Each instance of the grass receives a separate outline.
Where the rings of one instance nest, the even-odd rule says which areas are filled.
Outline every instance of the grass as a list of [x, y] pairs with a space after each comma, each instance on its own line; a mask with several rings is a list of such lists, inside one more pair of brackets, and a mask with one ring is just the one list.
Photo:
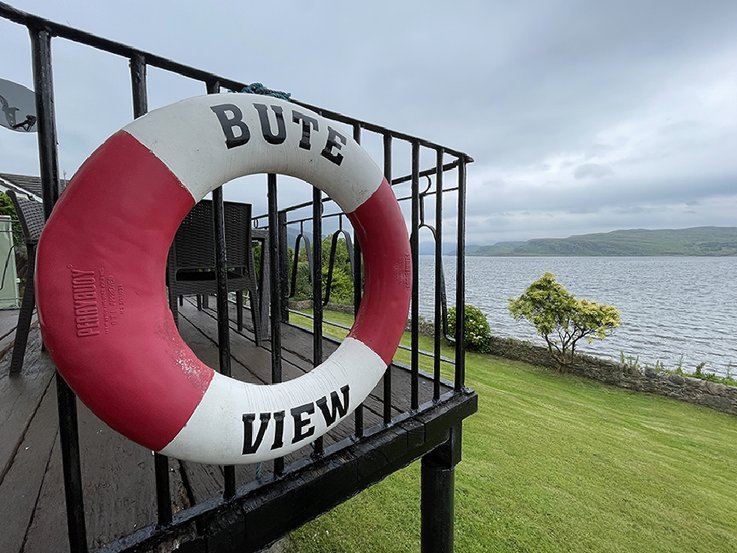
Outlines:
[[[480, 394], [480, 411], [464, 423], [464, 459], [456, 471], [456, 551], [463, 553], [488, 552], [706, 552], [737, 552], [737, 492], [734, 484], [737, 467], [737, 417], [657, 396], [628, 392], [574, 376], [560, 375], [526, 364], [483, 355], [467, 355], [467, 383]], [[415, 552], [419, 550], [419, 466], [416, 462], [293, 533], [289, 553]], [[330, 313], [325, 317], [350, 325], [350, 315]], [[336, 337], [345, 332], [325, 329]], [[430, 350], [430, 340], [420, 346]]]
[[[353, 324], [354, 318], [352, 314], [326, 310], [324, 316], [325, 322], [323, 328], [323, 335], [338, 339], [342, 339], [347, 335], [348, 331], [342, 328], [328, 324], [330, 322], [339, 324], [343, 326], [349, 326]], [[309, 317], [290, 312], [290, 322], [297, 325], [302, 326], [311, 330], [313, 323]], [[419, 350], [432, 354], [434, 345], [432, 337], [419, 335]], [[394, 357], [395, 361], [409, 366], [411, 362], [411, 355], [409, 350], [398, 349]], [[431, 356], [420, 355], [420, 368], [431, 374], [433, 369], [433, 360]], [[452, 379], [453, 363], [441, 362], [441, 370], [444, 377]], [[453, 360], [454, 350], [443, 344], [441, 351], [441, 356]], [[408, 347], [412, 344], [409, 333], [405, 332], [400, 344]], [[302, 312], [311, 317], [312, 312], [309, 308]]]

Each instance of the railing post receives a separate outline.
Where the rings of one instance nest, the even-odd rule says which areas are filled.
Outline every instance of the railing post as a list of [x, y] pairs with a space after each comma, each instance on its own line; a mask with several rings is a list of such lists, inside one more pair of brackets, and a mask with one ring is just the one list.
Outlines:
[[[363, 290], [362, 289], [363, 282], [361, 248], [354, 229], [353, 238], [353, 251], [354, 255], [353, 262], [354, 312], [354, 317], [359, 311]], [[364, 422], [363, 403], [355, 409], [355, 433], [356, 437], [361, 438], [364, 433]], [[361, 126], [356, 124], [353, 130], [353, 138], [359, 145], [361, 142]]]
[[411, 238], [412, 280], [411, 305], [411, 409], [416, 410], [419, 406], [419, 242], [420, 220], [419, 172], [420, 145], [418, 141], [412, 141], [411, 166]]
[[[38, 141], [43, 200], [45, 217], [48, 219], [59, 196], [58, 158], [51, 56], [51, 36], [48, 31], [40, 29], [30, 29], [34, 81], [38, 122]], [[76, 397], [65, 381], [57, 373], [56, 380], [59, 427], [69, 543], [71, 553], [83, 553], [88, 551], [87, 544], [79, 444]]]
[[[392, 389], [392, 374], [391, 367], [388, 367], [384, 375], [383, 380], [383, 423], [387, 425], [391, 423], [392, 413], [391, 405]], [[391, 185], [392, 179], [392, 136], [386, 132], [383, 137], [384, 171], [384, 176]]]
[[[323, 360], [323, 306], [322, 283], [322, 192], [317, 188], [313, 188], [312, 220], [313, 224], [313, 242], [312, 291], [313, 315], [313, 366], [318, 366]], [[319, 437], [314, 441], [313, 455], [318, 458], [324, 454], [324, 445], [323, 438]]]
[[456, 294], [455, 298], [456, 308], [455, 357], [455, 378], [454, 387], [456, 391], [462, 390], [465, 385], [465, 229], [466, 195], [466, 158], [459, 158], [458, 175], [457, 234], [456, 263]]
[[[228, 299], [227, 265], [227, 248], [225, 240], [225, 221], [223, 195], [222, 187], [220, 186], [212, 190], [213, 221], [216, 252], [216, 259], [217, 313], [218, 335], [219, 367], [221, 374], [230, 377], [231, 375], [229, 312]], [[223, 496], [226, 500], [235, 495], [235, 469], [233, 465], [223, 466], [224, 482]], [[220, 92], [220, 82], [214, 80], [207, 82], [207, 94], [216, 94]], [[237, 312], [241, 314], [242, 306], [237, 306]], [[239, 320], [239, 327], [243, 323]]]
[[421, 463], [421, 553], [452, 553], [454, 548], [454, 487], [455, 467], [461, 459], [461, 424], [449, 429], [449, 437], [445, 443], [423, 456]]
[[445, 302], [445, 285], [443, 275], [442, 245], [443, 237], [442, 221], [443, 203], [443, 162], [444, 152], [442, 148], [438, 148], [436, 152], [436, 183], [435, 226], [435, 251], [434, 280], [435, 289], [434, 300], [434, 348], [433, 371], [433, 399], [437, 401], [440, 397], [441, 359], [441, 345], [443, 337], [443, 302]]
[[[270, 282], [271, 308], [271, 361], [272, 383], [278, 383], [282, 381], [281, 334], [282, 292], [282, 281], [280, 277], [276, 278], [272, 277]], [[280, 234], [280, 215], [278, 211], [277, 190], [277, 175], [269, 173], [267, 178], [268, 225], [269, 235], [269, 263], [271, 267], [280, 267], [280, 249], [281, 245]], [[284, 470], [284, 458], [276, 458], [274, 462], [274, 474], [278, 476], [282, 475]]]
[[132, 92], [133, 108], [134, 118], [137, 118], [147, 113], [147, 74], [145, 58], [139, 54], [130, 59], [130, 65]]

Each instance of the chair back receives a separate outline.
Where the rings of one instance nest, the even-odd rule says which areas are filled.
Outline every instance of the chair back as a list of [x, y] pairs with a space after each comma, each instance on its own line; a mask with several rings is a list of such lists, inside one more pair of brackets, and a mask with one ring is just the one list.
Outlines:
[[[212, 200], [201, 200], [190, 212], [183, 221], [175, 237], [173, 253], [173, 263], [177, 270], [212, 269], [216, 266], [215, 251], [215, 238]], [[228, 265], [228, 269], [245, 268], [249, 266], [248, 254], [251, 237], [251, 204], [224, 201], [225, 236]]]
[[43, 204], [39, 202], [18, 196], [14, 190], [8, 190], [7, 194], [10, 198], [13, 204], [21, 226], [26, 244], [34, 246], [37, 244], [42, 230], [45, 223]]

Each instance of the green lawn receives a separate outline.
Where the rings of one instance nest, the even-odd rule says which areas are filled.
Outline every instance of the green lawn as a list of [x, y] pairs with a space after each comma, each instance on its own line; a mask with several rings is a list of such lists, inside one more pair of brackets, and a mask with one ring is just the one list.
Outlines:
[[[456, 552], [476, 552], [709, 552], [737, 552], [737, 418], [669, 399], [612, 388], [582, 378], [563, 376], [526, 364], [483, 355], [467, 355], [467, 383], [479, 393], [480, 411], [464, 423], [464, 459], [456, 471]], [[289, 553], [419, 552], [419, 467], [417, 462], [293, 533]], [[326, 318], [350, 323], [350, 316], [328, 312]], [[325, 329], [338, 337], [345, 332]], [[420, 345], [430, 350], [429, 340]]]

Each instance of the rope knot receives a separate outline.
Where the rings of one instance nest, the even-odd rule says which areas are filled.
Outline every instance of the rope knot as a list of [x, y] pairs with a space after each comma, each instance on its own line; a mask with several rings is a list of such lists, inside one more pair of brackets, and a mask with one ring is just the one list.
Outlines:
[[256, 82], [248, 85], [244, 87], [241, 91], [243, 93], [265, 95], [275, 97], [284, 100], [289, 101], [291, 94], [287, 92], [280, 91], [268, 89], [261, 83]]

